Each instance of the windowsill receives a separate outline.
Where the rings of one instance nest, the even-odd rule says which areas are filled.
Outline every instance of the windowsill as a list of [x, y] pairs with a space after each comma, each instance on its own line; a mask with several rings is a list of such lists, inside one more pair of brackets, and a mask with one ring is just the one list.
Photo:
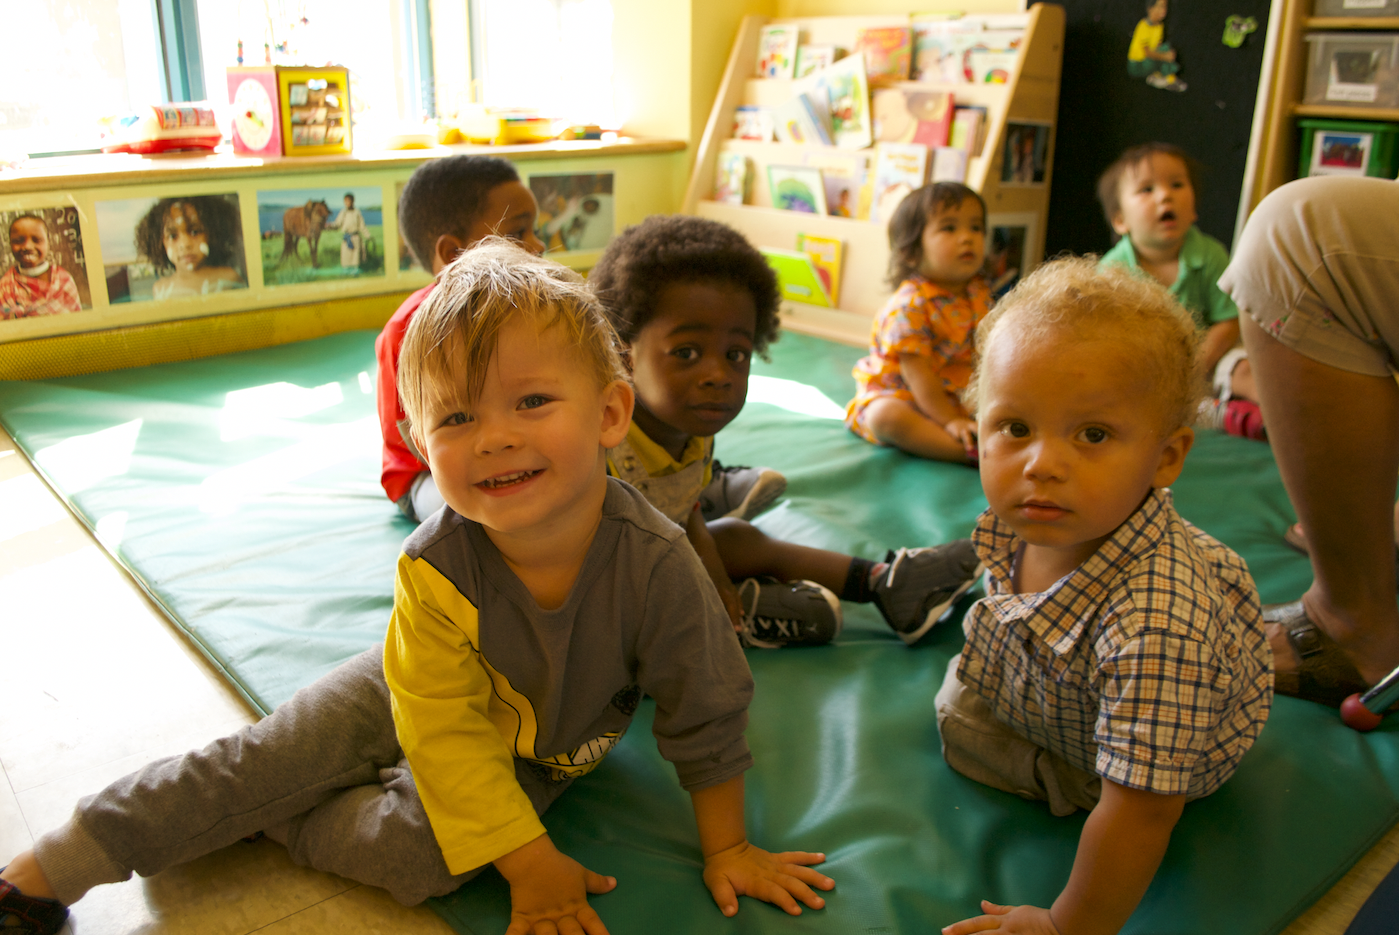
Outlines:
[[620, 138], [612, 141], [583, 140], [499, 146], [463, 144], [422, 149], [357, 151], [351, 154], [293, 157], [265, 158], [237, 155], [227, 151], [204, 154], [176, 153], [166, 155], [96, 154], [35, 159], [18, 169], [0, 170], [0, 194], [81, 187], [86, 188], [168, 181], [197, 174], [200, 180], [248, 175], [319, 173], [411, 166], [436, 157], [465, 153], [497, 155], [514, 161], [570, 157], [612, 157], [684, 151], [686, 143], [681, 140]]

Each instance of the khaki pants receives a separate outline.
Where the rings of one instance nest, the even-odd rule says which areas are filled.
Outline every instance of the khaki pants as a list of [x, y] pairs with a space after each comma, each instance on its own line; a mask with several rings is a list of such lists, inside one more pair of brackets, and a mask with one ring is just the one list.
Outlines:
[[961, 658], [959, 654], [952, 658], [935, 701], [944, 759], [956, 771], [980, 783], [1034, 801], [1046, 801], [1055, 816], [1069, 815], [1079, 808], [1092, 811], [1100, 798], [1101, 777], [1076, 767], [1057, 755], [1034, 744], [995, 718], [985, 700], [961, 683], [956, 674]]

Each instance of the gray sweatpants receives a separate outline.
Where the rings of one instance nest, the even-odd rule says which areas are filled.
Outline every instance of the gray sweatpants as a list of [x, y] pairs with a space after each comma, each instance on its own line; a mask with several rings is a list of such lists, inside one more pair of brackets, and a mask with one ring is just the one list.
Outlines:
[[[260, 831], [285, 844], [294, 862], [386, 889], [398, 902], [413, 906], [430, 896], [447, 894], [480, 871], [451, 875], [433, 834], [396, 736], [382, 663], [382, 646], [374, 647], [301, 690], [262, 721], [213, 742], [201, 750], [156, 761], [79, 801], [69, 822], [35, 841], [34, 854], [60, 901], [70, 905], [95, 885], [129, 879], [133, 871], [146, 876], [211, 852]], [[543, 781], [516, 762], [518, 780], [541, 815], [568, 784]]]

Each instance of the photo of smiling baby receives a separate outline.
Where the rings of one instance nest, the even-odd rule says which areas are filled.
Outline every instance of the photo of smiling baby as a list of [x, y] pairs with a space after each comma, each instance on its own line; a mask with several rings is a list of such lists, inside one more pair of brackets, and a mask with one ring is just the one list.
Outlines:
[[47, 207], [0, 212], [0, 230], [7, 233], [6, 250], [0, 251], [0, 320], [16, 319], [76, 312], [92, 308], [77, 210], [71, 207]]
[[248, 287], [238, 195], [232, 193], [128, 200], [96, 203], [96, 212], [109, 298], [111, 304], [201, 296]]

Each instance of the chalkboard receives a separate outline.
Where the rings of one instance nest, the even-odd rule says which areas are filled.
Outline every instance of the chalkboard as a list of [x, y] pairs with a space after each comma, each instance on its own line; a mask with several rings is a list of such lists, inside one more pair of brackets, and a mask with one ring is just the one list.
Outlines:
[[[1127, 53], [1136, 25], [1146, 16], [1145, 0], [1057, 0], [1066, 10], [1066, 33], [1051, 197], [1047, 222], [1046, 257], [1065, 251], [1102, 253], [1114, 243], [1095, 194], [1097, 177], [1128, 146], [1155, 140], [1178, 144], [1202, 163], [1204, 170], [1197, 205], [1200, 228], [1228, 245], [1232, 242], [1263, 55], [1270, 0], [1171, 0], [1164, 24], [1166, 39], [1176, 51], [1185, 92], [1158, 89], [1127, 73]], [[1255, 18], [1258, 26], [1236, 49], [1221, 42], [1229, 15]]]

